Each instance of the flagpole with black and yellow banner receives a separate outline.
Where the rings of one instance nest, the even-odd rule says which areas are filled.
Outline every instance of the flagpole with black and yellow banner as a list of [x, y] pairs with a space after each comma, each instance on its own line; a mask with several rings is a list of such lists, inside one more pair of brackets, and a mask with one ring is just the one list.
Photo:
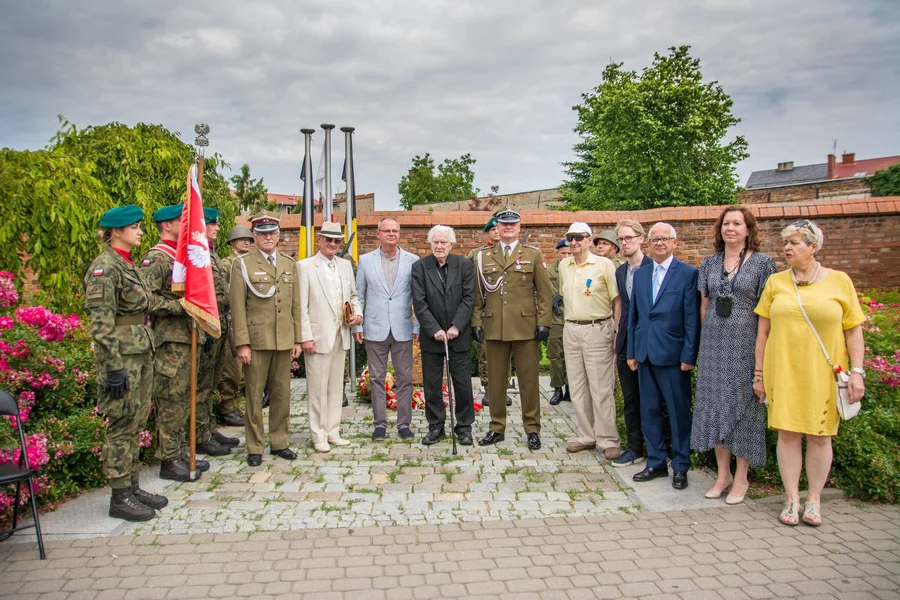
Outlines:
[[345, 133], [345, 159], [342, 179], [346, 184], [346, 235], [351, 244], [350, 252], [354, 260], [358, 262], [358, 248], [357, 223], [356, 205], [355, 198], [356, 194], [354, 172], [352, 139], [352, 135], [355, 130], [355, 127], [340, 127], [341, 131]]
[[305, 150], [301, 178], [304, 183], [301, 216], [301, 224], [298, 239], [298, 261], [313, 256], [314, 252], [313, 247], [314, 229], [313, 206], [314, 202], [313, 187], [313, 177], [311, 157], [311, 136], [316, 130], [303, 127], [300, 132], [304, 134], [304, 146]]

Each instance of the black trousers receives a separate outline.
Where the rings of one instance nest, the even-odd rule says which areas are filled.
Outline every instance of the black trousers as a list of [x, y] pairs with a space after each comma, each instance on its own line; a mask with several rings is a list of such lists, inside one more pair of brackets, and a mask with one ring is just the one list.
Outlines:
[[644, 455], [643, 448], [643, 435], [641, 425], [639, 380], [637, 371], [633, 371], [628, 367], [625, 348], [617, 354], [617, 369], [624, 400], [624, 417], [627, 433], [627, 440], [626, 449], [631, 450], [635, 455], [640, 456]]
[[[449, 353], [450, 361], [450, 373], [453, 384], [453, 399], [455, 404], [456, 434], [470, 433], [475, 417], [471, 373], [471, 361], [469, 352], [455, 352], [451, 349]], [[442, 383], [445, 370], [445, 353], [421, 352], [426, 418], [429, 424], [429, 431], [439, 431], [445, 428], [446, 413], [442, 393]]]

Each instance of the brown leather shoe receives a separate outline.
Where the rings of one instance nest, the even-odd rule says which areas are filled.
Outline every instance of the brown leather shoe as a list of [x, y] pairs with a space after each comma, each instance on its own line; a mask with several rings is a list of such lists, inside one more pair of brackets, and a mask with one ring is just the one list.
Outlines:
[[586, 450], [590, 450], [595, 448], [596, 444], [592, 442], [593, 443], [586, 444], [577, 440], [567, 445], [566, 451], [570, 453], [576, 453], [581, 452]]
[[613, 460], [619, 457], [620, 452], [619, 448], [615, 447], [610, 447], [605, 449], [604, 450], [604, 455], [607, 460]]

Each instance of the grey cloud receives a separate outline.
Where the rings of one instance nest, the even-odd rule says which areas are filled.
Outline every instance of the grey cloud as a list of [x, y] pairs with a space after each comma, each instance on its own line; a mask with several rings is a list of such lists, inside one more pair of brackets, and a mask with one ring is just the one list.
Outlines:
[[[326, 122], [354, 125], [358, 191], [376, 191], [379, 209], [396, 206], [396, 186], [414, 154], [429, 152], [439, 160], [469, 152], [476, 158], [476, 184], [483, 190], [496, 183], [505, 192], [555, 187], [563, 177], [560, 163], [571, 158], [575, 115], [570, 107], [599, 82], [602, 69], [611, 59], [638, 71], [669, 46], [689, 43], [709, 79], [718, 79], [735, 101], [735, 113], [744, 120], [734, 130], [749, 137], [751, 157], [739, 166], [742, 183], [753, 169], [772, 168], [777, 161], [822, 162], [833, 140], [862, 156], [896, 154], [900, 115], [893, 105], [900, 89], [900, 9], [896, 2], [700, 1], [636, 3], [512, 1], [456, 2], [227, 0], [204, 6], [173, 2], [28, 1], [3, 0], [0, 43], [0, 144], [16, 147], [41, 147], [55, 130], [57, 112], [78, 124], [158, 122], [191, 138], [194, 121], [211, 123], [211, 149], [222, 153], [234, 168], [247, 161], [272, 191], [297, 193], [303, 148], [299, 128]], [[343, 140], [335, 136], [335, 180], [339, 177]], [[322, 133], [318, 132], [313, 155], [317, 166]]]

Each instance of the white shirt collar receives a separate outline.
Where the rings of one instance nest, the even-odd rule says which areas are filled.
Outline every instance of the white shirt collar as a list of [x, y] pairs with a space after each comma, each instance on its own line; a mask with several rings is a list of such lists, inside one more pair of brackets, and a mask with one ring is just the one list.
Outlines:
[[657, 263], [654, 259], [654, 269], [656, 269], [656, 265], [661, 265], [663, 268], [663, 272], [667, 272], [671, 265], [674, 259], [674, 255], [672, 255], [661, 263]]
[[516, 240], [509, 244], [506, 244], [500, 241], [501, 249], [505, 255], [507, 246], [508, 247], [511, 254], [513, 250], [514, 250], [518, 243], [518, 240]]

